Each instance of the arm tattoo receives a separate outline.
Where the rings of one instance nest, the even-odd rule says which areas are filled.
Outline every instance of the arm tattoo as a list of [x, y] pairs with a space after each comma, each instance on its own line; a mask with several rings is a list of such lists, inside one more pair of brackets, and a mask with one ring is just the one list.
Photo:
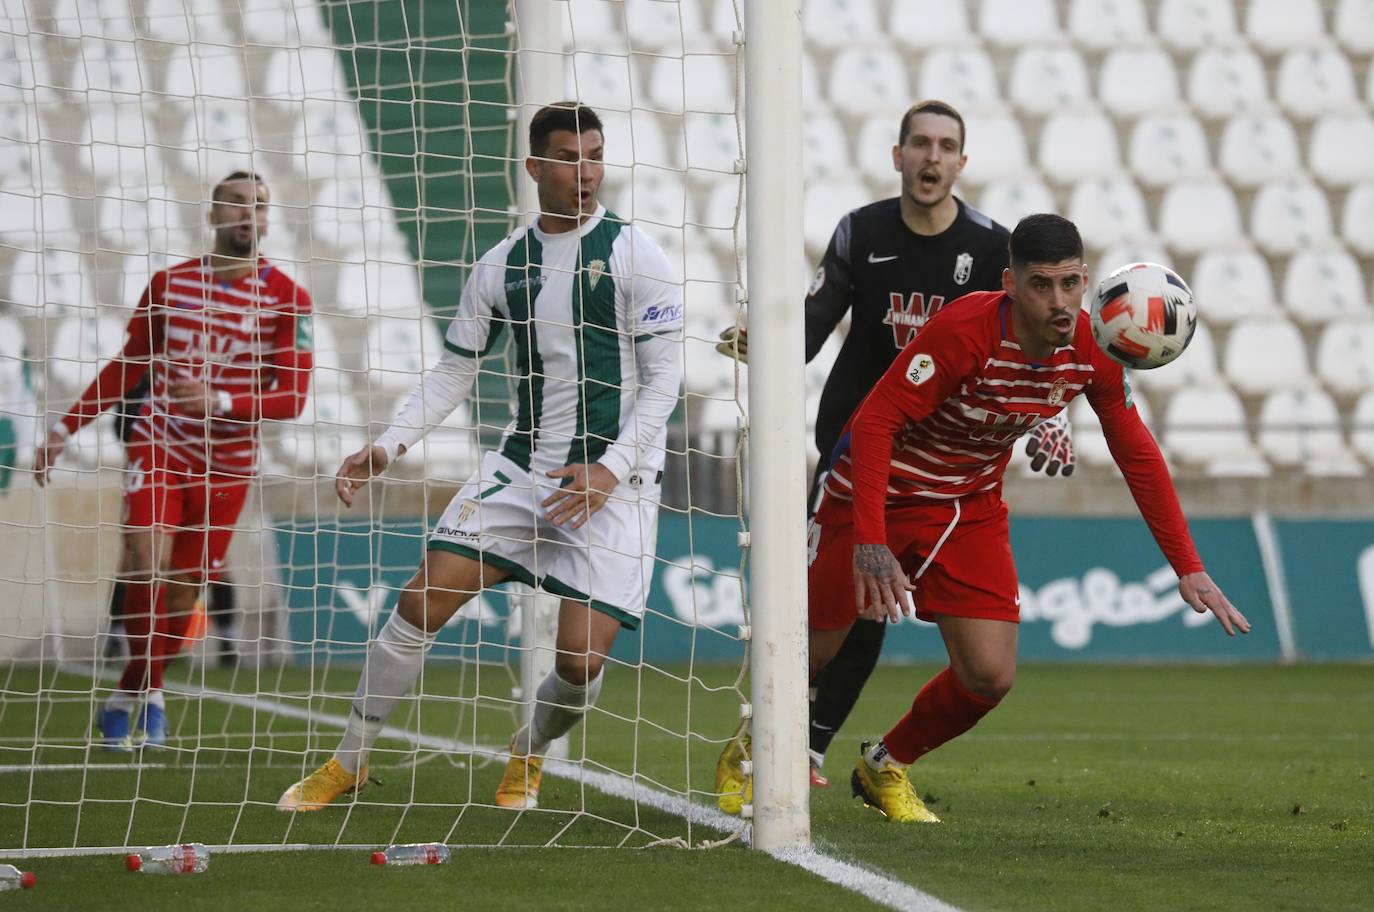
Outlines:
[[887, 546], [879, 544], [857, 545], [854, 555], [854, 566], [857, 571], [879, 579], [891, 575], [896, 561]]

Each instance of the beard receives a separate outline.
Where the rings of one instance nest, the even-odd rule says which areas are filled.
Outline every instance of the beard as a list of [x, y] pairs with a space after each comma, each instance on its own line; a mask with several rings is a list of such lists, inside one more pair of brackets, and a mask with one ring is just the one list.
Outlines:
[[219, 233], [217, 240], [217, 246], [220, 253], [231, 256], [245, 258], [252, 255], [256, 246], [256, 239], [251, 236], [245, 240], [238, 234], [236, 229], [230, 229]]

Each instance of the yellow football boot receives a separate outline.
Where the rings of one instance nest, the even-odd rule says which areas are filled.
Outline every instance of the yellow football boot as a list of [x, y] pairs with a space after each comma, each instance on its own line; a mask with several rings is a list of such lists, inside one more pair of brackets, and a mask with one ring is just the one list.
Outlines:
[[719, 758], [716, 767], [716, 789], [719, 809], [728, 814], [739, 815], [744, 804], [752, 802], [752, 775], [747, 775], [743, 772], [742, 763], [751, 759], [751, 743], [749, 734], [741, 732], [726, 745]]
[[361, 790], [366, 782], [367, 768], [362, 768], [357, 775], [348, 773], [336, 759], [331, 757], [327, 762], [304, 779], [288, 788], [279, 799], [277, 809], [284, 812], [307, 812], [321, 810], [341, 795]]
[[495, 802], [498, 807], [517, 809], [533, 809], [538, 807], [538, 798], [542, 774], [543, 757], [518, 754], [513, 740], [508, 762], [495, 796]]
[[851, 776], [851, 786], [854, 797], [860, 798], [866, 806], [878, 811], [892, 821], [902, 823], [940, 823], [940, 818], [928, 809], [918, 796], [907, 775], [907, 768], [890, 761], [877, 771], [871, 769], [866, 759], [869, 744], [865, 742], [860, 747], [860, 753]]

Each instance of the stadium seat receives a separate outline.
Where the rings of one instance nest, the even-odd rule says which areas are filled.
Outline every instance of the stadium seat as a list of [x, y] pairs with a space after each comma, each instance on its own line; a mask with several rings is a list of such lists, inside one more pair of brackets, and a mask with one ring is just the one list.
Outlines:
[[1092, 282], [1127, 264], [1144, 262], [1161, 264], [1170, 268], [1174, 268], [1173, 256], [1161, 246], [1147, 239], [1139, 241], [1116, 244], [1102, 248], [1089, 262], [1090, 278], [1089, 288], [1093, 287]]
[[1323, 114], [1346, 112], [1358, 106], [1354, 77], [1348, 58], [1337, 49], [1327, 48], [1302, 48], [1289, 51], [1280, 62], [1274, 96], [1289, 114], [1300, 119], [1309, 119]]
[[908, 49], [946, 48], [960, 46], [974, 41], [964, 3], [952, 3], [947, 0], [893, 0], [890, 11], [888, 32], [899, 44]]
[[306, 479], [321, 475], [333, 476], [345, 455], [354, 451], [366, 438], [364, 419], [352, 397], [328, 389], [316, 389], [308, 397], [301, 415], [293, 421], [280, 423], [277, 446], [292, 477]]
[[1374, 466], [1374, 389], [1363, 394], [1357, 402], [1352, 415], [1352, 425], [1351, 442], [1354, 449], [1370, 466]]
[[1172, 396], [1165, 411], [1162, 439], [1169, 456], [1183, 463], [1203, 467], [1207, 474], [1215, 476], [1267, 476], [1270, 469], [1255, 447], [1247, 430], [1246, 418], [1241, 400], [1225, 385], [1182, 388]]
[[1051, 212], [1057, 209], [1054, 197], [1046, 185], [1039, 178], [1032, 176], [993, 181], [986, 186], [979, 197], [978, 208], [1009, 229], [1014, 227], [1020, 219], [1026, 215], [1038, 212]]
[[969, 114], [965, 118], [967, 142], [965, 150], [974, 149], [976, 154], [970, 154], [960, 180], [967, 185], [977, 185], [1022, 174], [1031, 168], [1026, 141], [1019, 119], [1007, 114]]
[[1152, 392], [1171, 392], [1186, 388], [1215, 385], [1221, 382], [1213, 337], [1207, 323], [1199, 322], [1186, 354], [1167, 365], [1147, 371], [1137, 371], [1132, 374], [1132, 381], [1145, 390]]
[[[1102, 467], [1116, 467], [1102, 431], [1100, 420], [1085, 396], [1078, 396], [1070, 403], [1069, 410], [1072, 443], [1078, 460], [1084, 465]], [[1153, 420], [1147, 398], [1135, 395], [1132, 401], [1143, 422], [1154, 432]], [[1130, 382], [1135, 385], [1136, 374]], [[1017, 449], [1024, 449], [1023, 445]]]
[[1355, 258], [1341, 248], [1321, 250], [1301, 250], [1289, 260], [1283, 287], [1283, 300], [1293, 320], [1306, 324], [1317, 324], [1339, 318], [1363, 317], [1369, 314], [1361, 270]]
[[443, 349], [442, 340], [437, 325], [431, 317], [401, 317], [379, 316], [370, 318], [367, 333], [367, 382], [370, 387], [403, 394], [410, 391], [418, 381], [423, 370], [438, 358]]
[[1353, 187], [1347, 197], [1343, 211], [1341, 227], [1342, 236], [1353, 250], [1363, 256], [1374, 256], [1374, 182], [1364, 182]]
[[[564, 57], [565, 81], [566, 91], [570, 97], [598, 109], [629, 111], [632, 107], [634, 95], [639, 88], [638, 80], [634, 80], [632, 89], [632, 58], [616, 55], [577, 52]], [[674, 100], [678, 110], [682, 107], [680, 71]]]
[[1270, 268], [1263, 256], [1251, 249], [1229, 251], [1211, 250], [1202, 253], [1193, 267], [1190, 283], [1201, 315], [1210, 323], [1227, 324], [1244, 319], [1274, 317], [1280, 315]]
[[1327, 115], [1317, 122], [1311, 136], [1308, 159], [1310, 172], [1325, 185], [1343, 186], [1374, 179], [1374, 120], [1367, 115]]
[[1068, 33], [1076, 45], [1096, 51], [1104, 51], [1119, 47], [1149, 43], [1152, 39], [1143, 1], [1139, 0], [1071, 0], [1067, 18]]
[[1019, 111], [1034, 115], [1047, 115], [1066, 108], [1081, 106], [1090, 102], [1091, 94], [1087, 69], [1079, 52], [1071, 46], [1030, 46], [1019, 49], [1014, 58], [1008, 84], [1008, 98]]
[[1239, 40], [1234, 0], [1163, 0], [1159, 10], [1157, 25], [1158, 34], [1168, 46], [1180, 51], [1191, 52], [1210, 47], [1231, 46]]
[[1047, 118], [1041, 130], [1038, 160], [1041, 169], [1050, 180], [1060, 183], [1071, 183], [1085, 178], [1102, 177], [1116, 173], [1121, 166], [1116, 130], [1111, 120], [1101, 112], [1090, 108], [1085, 110], [1057, 113]]
[[59, 320], [54, 330], [49, 323], [48, 335], [49, 347], [41, 368], [48, 384], [49, 395], [57, 391], [65, 399], [72, 399], [94, 380], [101, 366], [121, 349], [125, 338], [125, 322], [115, 319], [72, 315]]
[[1188, 99], [1193, 108], [1203, 117], [1218, 119], [1244, 112], [1262, 112], [1270, 109], [1263, 64], [1254, 52], [1245, 47], [1217, 47], [1208, 45], [1195, 56], [1189, 72]]
[[[626, 19], [628, 3], [609, 3], [604, 0], [568, 0], [564, 11], [559, 14], [565, 52], [575, 47], [581, 51], [623, 55], [629, 53], [629, 43], [626, 36]], [[524, 23], [516, 22], [517, 34]]]
[[1102, 63], [1099, 81], [1099, 98], [1104, 107], [1118, 117], [1134, 117], [1146, 114], [1166, 113], [1178, 110], [1181, 106], [1178, 87], [1178, 79], [1171, 57], [1163, 50], [1156, 48], [1127, 48], [1111, 50]]
[[1206, 139], [1201, 124], [1189, 113], [1144, 116], [1136, 121], [1132, 129], [1128, 149], [1128, 164], [1138, 182], [1148, 187], [1163, 187], [1207, 173], [1210, 169], [1210, 156]]
[[[741, 142], [742, 124], [734, 115], [689, 113], [684, 116], [685, 147], [686, 153], [685, 164], [689, 169], [733, 173], [737, 162], [742, 158]], [[638, 149], [639, 130], [635, 130], [635, 148]], [[803, 155], [810, 151], [804, 148]]]
[[75, 45], [79, 50], [72, 61], [69, 77], [58, 84], [62, 87], [97, 97], [112, 93], [120, 93], [126, 98], [137, 95], [145, 88], [140, 71], [139, 56], [133, 43], [128, 41], [108, 41], [98, 37], [86, 36]]
[[1301, 334], [1295, 326], [1286, 320], [1279, 319], [1266, 321], [1247, 321], [1233, 326], [1227, 339], [1223, 370], [1227, 378], [1238, 391], [1250, 395], [1263, 394], [1302, 385], [1310, 375], [1307, 353]]
[[[443, 483], [462, 484], [471, 474], [480, 462], [478, 439], [469, 403], [463, 403], [426, 435], [422, 443], [423, 451], [422, 455], [425, 478]], [[379, 416], [384, 422], [389, 416]]]
[[979, 7], [978, 30], [987, 41], [996, 46], [1017, 46], [1053, 42], [1062, 39], [1054, 0], [982, 0]]
[[12, 141], [0, 133], [0, 189], [20, 191], [22, 195], [32, 195], [35, 184], [35, 176], [33, 163], [34, 147], [22, 142]]
[[[733, 60], [724, 56], [701, 54], [689, 54], [680, 58], [658, 57], [653, 62], [649, 78], [648, 99], [662, 112], [677, 114], [687, 112], [730, 114], [737, 110], [735, 78], [732, 72]], [[639, 96], [637, 104], [643, 105], [643, 96]]]
[[1346, 50], [1356, 54], [1367, 54], [1374, 53], [1374, 3], [1369, 0], [1340, 0], [1335, 12], [1331, 34]]
[[830, 51], [850, 47], [880, 43], [885, 40], [876, 3], [872, 0], [803, 0], [801, 21], [804, 41], [811, 47]]
[[1319, 377], [1326, 387], [1337, 394], [1350, 395], [1374, 390], [1374, 319], [1336, 320], [1327, 324], [1323, 330], [1317, 346], [1315, 360]]
[[895, 51], [884, 48], [851, 48], [839, 52], [832, 63], [827, 91], [827, 96], [833, 104], [853, 113], [875, 112], [900, 107], [904, 108], [911, 103], [910, 82], [906, 66]]
[[1260, 248], [1268, 254], [1290, 254], [1311, 246], [1329, 243], [1333, 236], [1331, 215], [1326, 195], [1319, 187], [1308, 181], [1285, 181], [1263, 185], [1258, 192], [1253, 205], [1250, 234]]
[[1340, 477], [1355, 477], [1363, 474], [1362, 469], [1344, 441], [1339, 413], [1330, 396], [1319, 388], [1309, 387], [1276, 391], [1267, 397], [1260, 408], [1257, 438], [1260, 449], [1275, 466], [1301, 469], [1309, 475]]
[[[642, 109], [629, 112], [607, 110], [598, 114], [603, 124], [603, 134], [606, 139], [605, 158], [608, 176], [617, 168], [625, 169], [635, 164], [641, 164], [659, 167], [679, 167], [682, 163], [681, 136], [676, 143], [670, 143], [663, 122], [678, 124], [684, 122], [675, 117], [667, 118]], [[693, 114], [693, 124], [702, 125], [707, 118], [722, 117], [726, 115]], [[731, 127], [733, 133], [733, 118], [729, 118]]]
[[1289, 120], [1279, 115], [1250, 113], [1239, 115], [1229, 120], [1224, 128], [1218, 151], [1218, 163], [1221, 170], [1233, 184], [1245, 187], [1252, 187], [1264, 183], [1288, 178], [1300, 171], [1301, 165], [1296, 134]]
[[[917, 97], [941, 99], [953, 105], [964, 114], [983, 109], [997, 108], [1001, 103], [1001, 95], [993, 64], [987, 53], [980, 48], [951, 49], [941, 47], [932, 50], [924, 56], [917, 84]], [[903, 99], [901, 104], [908, 104], [911, 99]]]
[[[653, 0], [628, 0], [624, 5], [625, 24], [629, 40], [629, 50], [636, 52], [649, 51], [673, 56], [712, 50], [719, 46], [719, 41], [709, 36], [705, 27], [703, 0], [688, 0], [667, 4]], [[578, 28], [573, 40], [580, 42], [585, 28]], [[572, 20], [576, 29], [577, 18]]]
[[638, 166], [633, 169], [632, 178], [626, 182], [611, 208], [621, 216], [634, 222], [679, 229], [687, 223], [689, 199], [683, 173], [673, 170]]
[[1074, 186], [1068, 206], [1068, 218], [1076, 224], [1088, 244], [1102, 246], [1147, 240], [1151, 235], [1144, 200], [1134, 182], [1127, 176], [1118, 175], [1104, 178], [1092, 178], [1080, 181]]
[[871, 201], [869, 191], [862, 184], [852, 181], [839, 180], [812, 185], [806, 189], [803, 200], [803, 229], [807, 250], [813, 259], [818, 259], [823, 252], [840, 217], [855, 208]]
[[92, 284], [88, 280], [88, 275], [79, 255], [70, 251], [50, 248], [40, 253], [23, 252], [16, 256], [11, 274], [10, 299], [13, 304], [26, 310], [21, 312], [27, 316], [57, 316], [72, 311], [88, 315], [94, 305]]
[[1263, 52], [1273, 53], [1295, 48], [1310, 47], [1321, 42], [1325, 34], [1323, 16], [1318, 0], [1249, 0], [1244, 28], [1248, 39]]
[[[850, 172], [849, 134], [837, 119], [827, 111], [822, 111], [802, 119], [802, 153], [804, 177], [808, 181], [837, 179]], [[895, 143], [895, 128], [886, 116], [873, 115], [861, 127], [859, 148], [869, 151], [869, 145], [877, 145], [871, 152], [877, 158], [881, 152], [887, 159], [887, 168], [884, 177], [892, 177], [890, 149]], [[886, 142], [873, 143], [881, 135]]]
[[1185, 254], [1198, 254], [1209, 249], [1231, 247], [1243, 236], [1239, 210], [1233, 191], [1227, 184], [1214, 178], [1176, 183], [1167, 189], [1163, 198], [1158, 225], [1159, 233], [1175, 251]]

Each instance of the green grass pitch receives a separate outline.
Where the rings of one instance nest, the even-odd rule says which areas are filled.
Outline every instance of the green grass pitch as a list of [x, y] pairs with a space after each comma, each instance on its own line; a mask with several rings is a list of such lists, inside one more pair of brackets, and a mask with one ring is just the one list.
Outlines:
[[[501, 745], [510, 735], [509, 679], [499, 666], [475, 673], [437, 664], [426, 674], [424, 705], [395, 718], [429, 738], [420, 750], [389, 738], [373, 762], [377, 780], [354, 803], [295, 818], [272, 809], [278, 793], [333, 747], [357, 668], [228, 673], [176, 670], [201, 685], [242, 699], [171, 697], [174, 749], [147, 753], [144, 765], [84, 746], [91, 720], [90, 676], [0, 667], [0, 846], [41, 846], [158, 844], [176, 841], [360, 844], [436, 840], [467, 846], [440, 868], [375, 869], [360, 850], [217, 855], [204, 876], [176, 878], [129, 875], [116, 856], [28, 860], [20, 865], [38, 871], [39, 889], [4, 901], [13, 909], [213, 909], [285, 903], [292, 909], [347, 909], [389, 903], [412, 907], [605, 909], [608, 904], [684, 910], [723, 905], [794, 910], [872, 907], [865, 900], [811, 874], [733, 845], [703, 852], [645, 845], [657, 838], [715, 839], [722, 834], [666, 810], [634, 805], [567, 778], [547, 778], [539, 811], [518, 815], [468, 803], [489, 802], [501, 765], [481, 753], [434, 749], [455, 742]], [[945, 824], [922, 827], [894, 826], [850, 799], [846, 780], [858, 740], [880, 735], [934, 668], [914, 666], [881, 667], [826, 761], [832, 786], [812, 792], [813, 837], [821, 851], [883, 873], [967, 910], [1368, 909], [1374, 903], [1374, 670], [1367, 666], [1038, 666], [1023, 667], [1015, 691], [977, 729], [919, 762], [912, 777]], [[706, 667], [688, 684], [682, 667], [661, 672], [620, 667], [610, 672], [600, 706], [577, 741], [598, 771], [639, 771], [642, 786], [710, 803], [715, 755], [737, 716], [730, 668]], [[46, 771], [13, 768], [35, 763], [78, 766]], [[39, 729], [46, 746], [36, 754], [31, 745]]]

